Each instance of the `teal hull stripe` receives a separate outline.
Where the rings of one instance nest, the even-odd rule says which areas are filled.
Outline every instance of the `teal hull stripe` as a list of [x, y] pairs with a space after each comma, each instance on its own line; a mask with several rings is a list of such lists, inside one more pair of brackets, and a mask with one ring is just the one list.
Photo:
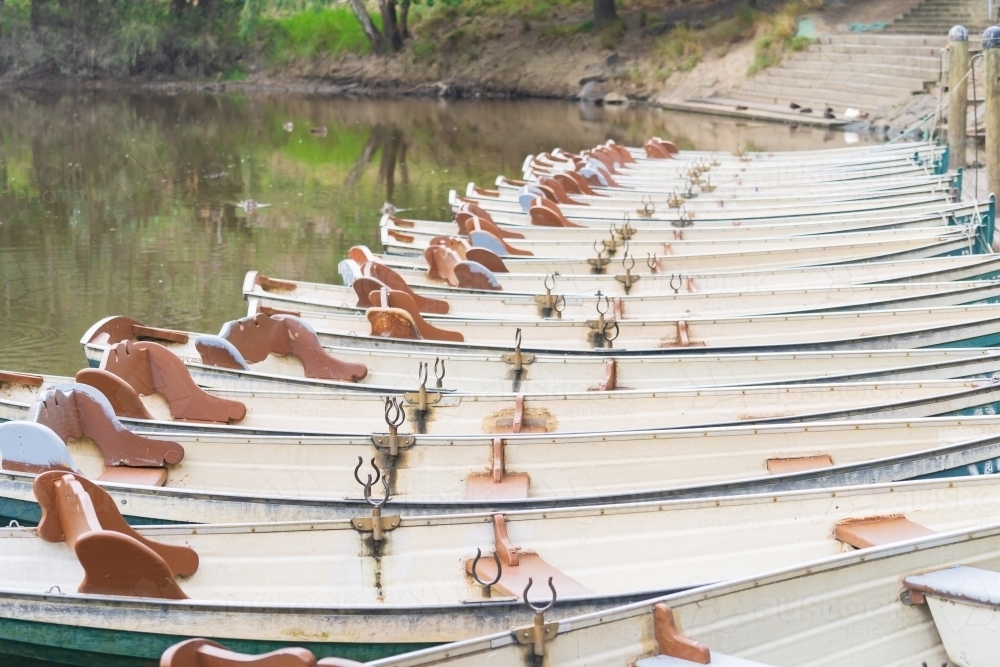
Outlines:
[[[71, 665], [77, 667], [156, 667], [161, 654], [170, 646], [189, 637], [57, 625], [10, 619], [0, 619], [0, 655], [35, 660], [54, 665]], [[290, 646], [299, 646], [309, 649], [318, 657], [339, 657], [363, 662], [435, 646], [431, 643], [403, 643], [399, 644], [371, 643], [366, 644], [263, 641], [221, 638], [215, 640], [231, 649], [242, 653], [259, 654]], [[21, 665], [19, 661], [10, 659], [10, 664]], [[211, 638], [210, 628], [206, 628], [206, 634]], [[9, 660], [1, 656], [0, 661]]]

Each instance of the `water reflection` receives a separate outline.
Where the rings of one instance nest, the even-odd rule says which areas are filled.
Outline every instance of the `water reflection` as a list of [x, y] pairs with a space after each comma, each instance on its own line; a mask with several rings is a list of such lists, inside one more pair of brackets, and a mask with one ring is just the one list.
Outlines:
[[255, 268], [270, 274], [317, 281], [338, 281], [337, 263], [352, 244], [378, 245], [377, 219], [386, 200], [418, 217], [447, 218], [447, 192], [472, 180], [489, 185], [499, 173], [517, 178], [525, 155], [559, 146], [573, 151], [610, 139], [634, 144], [653, 134], [675, 139], [681, 146], [730, 151], [740, 146], [776, 150], [842, 145], [843, 135], [633, 108], [598, 108], [558, 102], [395, 101], [198, 95], [108, 93], [9, 93], [0, 95], [0, 368], [71, 374], [84, 363], [77, 340], [89, 325], [107, 314], [127, 314], [156, 325], [216, 332], [222, 323], [246, 312], [238, 292], [246, 269]]

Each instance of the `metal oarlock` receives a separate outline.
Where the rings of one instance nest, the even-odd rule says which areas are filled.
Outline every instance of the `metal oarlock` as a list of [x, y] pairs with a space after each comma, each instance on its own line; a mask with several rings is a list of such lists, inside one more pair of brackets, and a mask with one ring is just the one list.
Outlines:
[[680, 289], [683, 284], [683, 276], [680, 274], [670, 274], [669, 287], [673, 290], [674, 294], [678, 294]]
[[[385, 476], [381, 474], [374, 458], [370, 461], [375, 473], [375, 479], [368, 473], [366, 482], [362, 482], [357, 473], [363, 463], [363, 457], [359, 456], [357, 465], [354, 472], [355, 480], [364, 487], [364, 498], [372, 508], [372, 517], [355, 518], [351, 520], [353, 527], [360, 532], [372, 532], [374, 543], [379, 544], [383, 539], [384, 533], [392, 530], [400, 525], [400, 516], [382, 516], [382, 509], [389, 500], [389, 488]], [[385, 492], [380, 500], [373, 500], [372, 495], [372, 486], [381, 480]]]
[[[608, 349], [612, 349], [614, 340], [618, 337], [620, 330], [617, 321], [611, 320], [602, 329], [602, 335], [607, 344]], [[609, 333], [613, 327], [614, 331], [613, 336]]]
[[[406, 422], [406, 413], [402, 402], [396, 397], [385, 397], [385, 420], [389, 428], [389, 435], [375, 434], [371, 438], [376, 447], [389, 450], [389, 455], [394, 458], [398, 456], [400, 448], [409, 447], [415, 443], [415, 435], [398, 435], [398, 428]], [[433, 394], [439, 397], [441, 394]]]
[[632, 276], [631, 271], [635, 265], [635, 260], [633, 256], [631, 258], [626, 248], [625, 254], [624, 252], [622, 263], [625, 270], [625, 275], [616, 276], [616, 280], [622, 283], [627, 296], [632, 286], [640, 279], [640, 276]]
[[609, 228], [610, 240], [609, 238], [608, 244], [609, 252], [612, 253], [616, 252], [622, 242], [617, 235], [619, 230], [615, 224], [611, 221]]
[[534, 622], [532, 626], [517, 629], [513, 631], [516, 639], [520, 644], [532, 645], [534, 657], [541, 659], [545, 657], [545, 643], [555, 637], [558, 632], [559, 622], [546, 624], [543, 615], [553, 607], [557, 599], [557, 593], [553, 583], [553, 578], [549, 576], [548, 585], [552, 595], [551, 599], [546, 605], [539, 607], [530, 602], [528, 593], [534, 581], [530, 578], [524, 590], [523, 599], [525, 606], [534, 613]]
[[515, 345], [513, 353], [503, 354], [502, 358], [505, 362], [513, 365], [513, 369], [516, 373], [520, 373], [523, 369], [524, 365], [532, 363], [535, 359], [535, 355], [522, 353], [521, 349], [522, 333], [521, 328], [517, 328], [515, 335]]
[[436, 388], [443, 388], [443, 380], [446, 374], [445, 361], [439, 357], [435, 359], [434, 370], [436, 383], [435, 384]]
[[651, 274], [659, 274], [659, 264], [657, 255], [654, 252], [653, 254], [647, 253], [647, 265], [650, 270]]
[[497, 571], [495, 578], [489, 582], [485, 582], [481, 580], [477, 572], [477, 566], [482, 555], [481, 550], [477, 548], [477, 554], [472, 563], [471, 572], [473, 579], [483, 588], [483, 598], [492, 598], [492, 587], [497, 584], [500, 580], [502, 572], [502, 568], [501, 561], [498, 554], [494, 552], [493, 557]]
[[[565, 307], [565, 297], [561, 295], [553, 295], [552, 292], [556, 283], [554, 274], [547, 274], [544, 279], [543, 284], [546, 289], [546, 294], [543, 296], [536, 296], [534, 301], [542, 307], [542, 317], [548, 317], [554, 312], [558, 318], [561, 318], [561, 314]], [[561, 309], [559, 306], [560, 300], [562, 304]]]
[[636, 211], [640, 218], [651, 218], [656, 212], [656, 208], [651, 195], [644, 195], [641, 201], [643, 208]]
[[[609, 263], [610, 259], [609, 257], [605, 257], [604, 254], [607, 250], [607, 243], [602, 239], [600, 240], [595, 240], [593, 246], [594, 250], [598, 253], [596, 258], [588, 259], [588, 262], [593, 268], [592, 272], [599, 274], [603, 273], [605, 266]], [[598, 243], [600, 243], [600, 247], [598, 247]]]

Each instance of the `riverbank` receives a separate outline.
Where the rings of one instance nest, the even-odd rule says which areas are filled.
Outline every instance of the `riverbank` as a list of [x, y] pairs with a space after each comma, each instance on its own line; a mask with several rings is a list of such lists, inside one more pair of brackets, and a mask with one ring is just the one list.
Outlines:
[[[5, 19], [0, 86], [27, 88], [79, 87], [90, 88], [126, 87], [167, 92], [233, 92], [323, 95], [578, 99], [597, 104], [644, 104], [668, 106], [680, 100], [717, 95], [737, 87], [809, 45], [814, 34], [844, 32], [852, 20], [868, 23], [890, 20], [917, 0], [757, 0], [755, 9], [747, 0], [678, 0], [670, 4], [641, 0], [619, 0], [619, 20], [598, 31], [588, 19], [591, 3], [573, 0], [533, 3], [483, 4], [483, 0], [453, 0], [433, 6], [413, 5], [409, 38], [398, 53], [375, 56], [346, 6], [260, 22], [253, 37], [241, 37], [233, 31], [215, 36], [219, 24], [237, 21], [239, 16], [212, 15], [183, 19], [192, 37], [180, 39], [177, 26], [144, 37], [127, 32], [119, 40], [130, 40], [129, 53], [116, 55], [111, 44], [84, 44], [67, 51], [58, 40], [58, 24], [31, 31], [22, 15], [20, 28]], [[880, 123], [866, 126], [889, 136], [903, 129], [896, 120], [906, 121], [928, 101], [907, 99], [908, 109], [880, 109]]]

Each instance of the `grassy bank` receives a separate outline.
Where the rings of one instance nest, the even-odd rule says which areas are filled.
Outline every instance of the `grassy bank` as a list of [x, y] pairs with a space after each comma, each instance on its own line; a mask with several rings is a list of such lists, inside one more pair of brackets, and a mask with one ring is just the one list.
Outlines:
[[[634, 91], [651, 90], [677, 72], [689, 71], [709, 56], [720, 56], [735, 46], [755, 40], [755, 55], [749, 74], [777, 63], [786, 52], [805, 47], [807, 40], [796, 36], [798, 17], [822, 5], [822, 0], [617, 0], [618, 18], [595, 27], [592, 0], [396, 0], [408, 12], [408, 34], [399, 53], [380, 59], [373, 56], [371, 43], [348, 4], [324, 0], [0, 0], [0, 78], [22, 82], [36, 78], [241, 81], [251, 79], [357, 80], [363, 84], [406, 90], [437, 81], [458, 82], [447, 90], [468, 90], [481, 86], [517, 94], [561, 96], [575, 92], [582, 69], [607, 57], [627, 59], [629, 67], [616, 69], [613, 77], [632, 83]], [[573, 59], [562, 81], [557, 62], [546, 75], [543, 60]], [[374, 2], [368, 0], [369, 12], [377, 29], [381, 30], [381, 18]]]

